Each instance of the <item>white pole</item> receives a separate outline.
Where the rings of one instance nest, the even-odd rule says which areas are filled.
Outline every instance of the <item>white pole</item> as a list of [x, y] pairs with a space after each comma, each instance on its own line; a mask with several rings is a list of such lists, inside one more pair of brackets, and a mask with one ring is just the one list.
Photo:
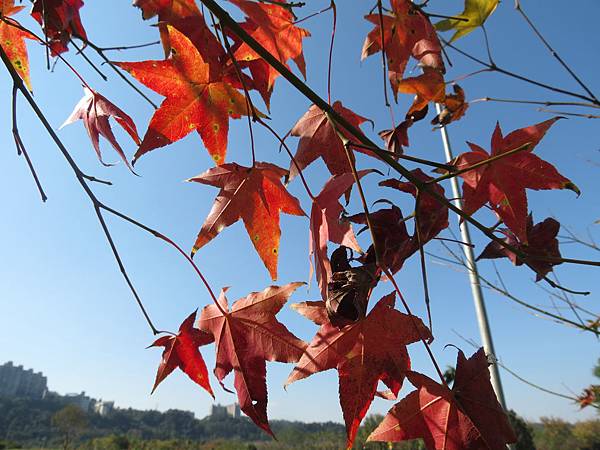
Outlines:
[[[469, 245], [462, 246], [468, 268], [471, 287], [479, 328], [480, 334], [484, 349], [487, 355], [491, 355], [494, 361], [496, 357], [481, 287], [476, 263], [471, 245], [472, 243], [467, 221], [462, 221], [459, 225], [462, 241]], [[499, 402], [505, 411], [506, 405], [501, 381], [498, 369], [498, 365], [494, 363], [490, 366], [491, 382]], [[462, 196], [457, 177], [452, 177], [451, 182], [454, 198], [453, 202], [457, 208], [462, 209]], [[452, 151], [447, 130], [443, 125], [440, 130], [446, 157], [448, 162], [453, 159]], [[440, 105], [436, 103], [436, 110], [439, 115], [441, 111]]]

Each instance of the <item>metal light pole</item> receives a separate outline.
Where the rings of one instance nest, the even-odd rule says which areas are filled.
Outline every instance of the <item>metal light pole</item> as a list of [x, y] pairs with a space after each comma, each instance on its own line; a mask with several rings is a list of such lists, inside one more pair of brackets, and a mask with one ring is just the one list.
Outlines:
[[[471, 244], [472, 243], [468, 226], [468, 222], [462, 221], [459, 225], [462, 241], [469, 245], [462, 246], [469, 274], [473, 299], [475, 306], [481, 339], [486, 354], [496, 358], [482, 291], [479, 281], [478, 271]], [[498, 365], [495, 363], [490, 366], [491, 382], [499, 402], [505, 411], [506, 405], [500, 375], [498, 369]], [[453, 160], [453, 156], [448, 134], [445, 126], [441, 126], [440, 131], [447, 161]], [[455, 207], [462, 209], [462, 196], [458, 182], [457, 177], [453, 177], [451, 180]], [[442, 113], [440, 105], [436, 103], [436, 110], [438, 114]]]

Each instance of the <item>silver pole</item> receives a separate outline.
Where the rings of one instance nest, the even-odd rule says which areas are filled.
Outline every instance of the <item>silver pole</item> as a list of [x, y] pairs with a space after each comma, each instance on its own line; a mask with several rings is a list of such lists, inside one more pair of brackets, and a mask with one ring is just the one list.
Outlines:
[[[468, 226], [468, 222], [462, 221], [459, 225], [462, 241], [469, 245], [462, 246], [468, 268], [472, 294], [475, 306], [479, 329], [484, 349], [487, 355], [491, 355], [494, 361], [496, 357], [488, 319], [476, 263], [471, 245], [472, 243]], [[495, 363], [490, 366], [491, 382], [499, 402], [505, 411], [506, 409], [506, 404], [500, 376], [498, 369], [498, 365]], [[462, 209], [462, 196], [457, 177], [453, 177], [451, 180], [452, 189], [454, 198], [453, 203], [457, 208]], [[453, 159], [452, 151], [447, 130], [443, 125], [440, 130], [446, 157], [448, 162]], [[439, 115], [441, 111], [440, 105], [436, 103], [436, 110]]]

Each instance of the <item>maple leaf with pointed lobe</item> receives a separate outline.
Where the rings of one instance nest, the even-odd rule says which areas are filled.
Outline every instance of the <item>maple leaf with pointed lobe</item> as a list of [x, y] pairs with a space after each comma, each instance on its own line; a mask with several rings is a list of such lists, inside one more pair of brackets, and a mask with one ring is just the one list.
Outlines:
[[454, 94], [446, 94], [443, 102], [444, 108], [431, 122], [432, 125], [438, 125], [443, 126], [458, 120], [463, 117], [469, 105], [469, 103], [465, 101], [465, 96], [464, 91], [458, 84], [454, 84], [453, 87]]
[[372, 432], [367, 441], [398, 442], [422, 437], [428, 450], [506, 450], [506, 444], [516, 442], [517, 438], [508, 421], [506, 414], [497, 400], [491, 384], [487, 358], [482, 348], [468, 359], [459, 350], [456, 369], [456, 377], [451, 390], [444, 386], [417, 372], [408, 372], [407, 377], [417, 390], [412, 392], [391, 409], [377, 428]]
[[465, 0], [464, 10], [461, 14], [455, 15], [451, 18], [445, 19], [435, 24], [435, 28], [439, 31], [443, 31], [456, 30], [449, 42], [451, 43], [468, 34], [478, 27], [483, 25], [486, 20], [494, 11], [499, 4], [499, 0]]
[[33, 0], [33, 7], [30, 15], [41, 25], [47, 39], [52, 55], [55, 56], [68, 50], [68, 44], [72, 36], [80, 38], [86, 41], [87, 37], [85, 30], [82, 24], [79, 11], [84, 5], [83, 0]]
[[[351, 172], [351, 170], [342, 141], [329, 121], [325, 113], [316, 105], [312, 105], [309, 109], [292, 128], [290, 136], [301, 137], [294, 158], [298, 166], [292, 161], [290, 165], [290, 180], [297, 176], [298, 170], [302, 170], [318, 158], [322, 157], [331, 175], [338, 175]], [[339, 100], [333, 103], [333, 109], [357, 129], [364, 122], [369, 120], [344, 107]], [[351, 140], [353, 136], [342, 128], [338, 127], [342, 135]], [[355, 150], [366, 154], [373, 155], [370, 151], [359, 148]]]
[[[276, 4], [257, 3], [246, 0], [228, 0], [242, 10], [248, 17], [247, 21], [241, 25], [251, 36], [283, 64], [287, 67], [287, 61], [292, 58], [304, 77], [306, 76], [306, 67], [302, 47], [302, 40], [311, 35], [308, 31], [294, 25], [295, 18], [289, 9]], [[259, 55], [245, 43], [241, 43], [234, 53], [236, 59], [242, 61], [251, 61], [261, 59]], [[280, 75], [278, 71], [268, 65], [268, 75], [267, 90], [271, 90], [276, 78]], [[284, 0], [276, 2], [284, 5], [288, 3]]]
[[[173, 25], [180, 31], [193, 41], [192, 34], [196, 29], [201, 30], [207, 28], [204, 22], [204, 19], [194, 0], [134, 0], [133, 6], [140, 8], [142, 12], [142, 19], [147, 20], [158, 15], [158, 27], [165, 55], [168, 56], [171, 50], [171, 44], [167, 25]], [[186, 24], [191, 23], [197, 25], [187, 27], [187, 31], [176, 25], [182, 21]], [[205, 56], [199, 48], [199, 50], [206, 62]], [[189, 22], [185, 22], [187, 18]]]
[[217, 165], [225, 161], [229, 123], [229, 118], [238, 118], [248, 113], [246, 101], [242, 94], [222, 78], [222, 74], [215, 75], [194, 44], [184, 35], [172, 26], [168, 26], [173, 56], [165, 60], [134, 62], [119, 62], [115, 63], [151, 89], [166, 97], [151, 119], [148, 129], [134, 157], [134, 162], [145, 153], [179, 140], [195, 130], [199, 133], [207, 150]]
[[[350, 222], [341, 218], [343, 208], [339, 201], [339, 197], [350, 189], [355, 181], [352, 172], [331, 177], [326, 183], [319, 195], [314, 199], [311, 210], [310, 225], [309, 258], [314, 257], [314, 264], [317, 280], [323, 300], [327, 298], [327, 283], [331, 276], [331, 265], [327, 255], [327, 243], [330, 241], [361, 252], [361, 248], [356, 240]], [[359, 178], [367, 174], [370, 170], [359, 171]], [[311, 260], [311, 274], [308, 278], [312, 278], [313, 265]]]
[[168, 376], [178, 367], [193, 381], [202, 387], [214, 398], [214, 394], [210, 385], [207, 368], [198, 347], [214, 342], [214, 337], [210, 334], [193, 327], [196, 317], [196, 312], [192, 312], [184, 321], [180, 326], [178, 334], [173, 336], [163, 336], [156, 340], [150, 347], [164, 347], [161, 362], [158, 369], [152, 392], [153, 393], [161, 382]]
[[[402, 182], [396, 179], [390, 179], [379, 182], [380, 186], [390, 187], [413, 195], [417, 201], [415, 207], [417, 219], [415, 222], [419, 223], [418, 231], [415, 223], [415, 230], [411, 238], [413, 242], [415, 252], [419, 247], [418, 240], [423, 245], [438, 235], [443, 230], [448, 227], [448, 208], [426, 192], [419, 193], [415, 185], [409, 182]], [[434, 180], [427, 175], [420, 169], [416, 169], [411, 172], [414, 177], [424, 183]], [[434, 184], [429, 187], [436, 192], [439, 196], [444, 196], [444, 188], [438, 184]]]
[[403, 79], [398, 82], [398, 92], [403, 93], [410, 93], [415, 94], [415, 100], [406, 114], [407, 118], [411, 118], [415, 114], [427, 107], [429, 102], [443, 103], [445, 96], [445, 83], [442, 74], [436, 70], [426, 68], [423, 74], [416, 77], [412, 77]]
[[[376, 26], [366, 37], [362, 50], [362, 59], [381, 51], [385, 48], [388, 66], [388, 74], [395, 96], [410, 56], [414, 58], [424, 67], [435, 69], [443, 73], [445, 71], [441, 53], [441, 46], [435, 30], [427, 17], [409, 0], [391, 0], [392, 9], [391, 14], [371, 14], [364, 17]], [[383, 43], [382, 40], [382, 22], [383, 24]]]
[[100, 94], [85, 87], [84, 88], [84, 97], [79, 101], [74, 110], [61, 127], [61, 128], [78, 120], [82, 120], [98, 157], [101, 163], [106, 166], [112, 165], [104, 162], [101, 153], [99, 143], [99, 136], [101, 135], [108, 140], [129, 169], [133, 171], [124, 152], [114, 136], [108, 119], [112, 116], [119, 125], [129, 134], [136, 144], [140, 145], [140, 141], [135, 124], [131, 118], [119, 108]]
[[461, 154], [456, 159], [456, 167], [461, 170], [474, 164], [529, 144], [525, 149], [459, 175], [463, 178], [463, 196], [464, 200], [463, 211], [470, 216], [487, 202], [505, 224], [517, 237], [523, 243], [527, 243], [527, 234], [526, 229], [528, 208], [525, 189], [543, 190], [554, 189], [569, 189], [579, 194], [579, 190], [571, 181], [560, 174], [555, 167], [532, 153], [533, 149], [541, 140], [549, 129], [560, 117], [555, 118], [524, 128], [516, 130], [503, 137], [499, 124], [497, 124], [491, 140], [491, 154], [473, 143], [468, 143], [472, 151]]
[[280, 212], [293, 215], [305, 215], [297, 199], [289, 194], [281, 182], [281, 177], [287, 174], [286, 170], [269, 163], [258, 162], [252, 167], [246, 167], [233, 163], [227, 163], [209, 170], [202, 174], [187, 180], [221, 188], [214, 204], [199, 233], [192, 251], [192, 256], [202, 247], [209, 242], [226, 227], [242, 219], [253, 244], [274, 281], [277, 277], [277, 265], [280, 236], [279, 216]]
[[[534, 225], [532, 216], [530, 213], [527, 220], [526, 234], [528, 239], [526, 244], [520, 242], [513, 232], [507, 229], [500, 230], [505, 236], [504, 242], [520, 250], [527, 255], [535, 258], [527, 259], [527, 263], [536, 273], [536, 281], [540, 281], [552, 270], [555, 265], [561, 264], [561, 261], [554, 261], [544, 260], [543, 257], [561, 258], [557, 236], [560, 228], [560, 223], [552, 218], [547, 218], [543, 221]], [[498, 243], [492, 240], [485, 248], [477, 259], [493, 259], [506, 257], [516, 266], [524, 265], [524, 261], [515, 254]]]
[[25, 6], [14, 6], [14, 0], [0, 0], [0, 15], [4, 18], [0, 23], [0, 44], [14, 68], [29, 90], [32, 91], [29, 69], [29, 62], [27, 50], [24, 39], [35, 39], [35, 37], [28, 32], [19, 28], [18, 23], [10, 17], [25, 8]]
[[376, 394], [379, 381], [383, 381], [393, 394], [397, 395], [402, 385], [406, 372], [410, 370], [410, 360], [406, 346], [419, 340], [432, 338], [430, 331], [418, 318], [405, 315], [394, 309], [395, 292], [384, 297], [376, 304], [367, 317], [355, 323], [339, 328], [329, 322], [323, 302], [307, 302], [293, 305], [294, 309], [317, 324], [320, 328], [286, 381], [286, 385], [323, 371], [330, 369], [337, 369], [339, 378], [339, 392], [347, 433], [347, 448], [351, 448], [358, 428]]
[[295, 290], [304, 283], [295, 282], [282, 286], [271, 286], [260, 292], [254, 292], [236, 301], [230, 309], [223, 289], [218, 299], [219, 306], [212, 304], [203, 309], [199, 323], [199, 328], [214, 336], [216, 349], [216, 362], [214, 374], [222, 385], [224, 379], [229, 373], [234, 372], [234, 384], [241, 410], [257, 425], [273, 437], [268, 421], [267, 411], [266, 361], [275, 361], [287, 363], [298, 362], [307, 344], [296, 337], [281, 323], [275, 317]]

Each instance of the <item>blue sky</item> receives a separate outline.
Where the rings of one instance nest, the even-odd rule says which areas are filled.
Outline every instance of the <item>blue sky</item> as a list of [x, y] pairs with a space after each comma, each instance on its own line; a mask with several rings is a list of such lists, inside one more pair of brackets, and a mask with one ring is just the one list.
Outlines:
[[[120, 274], [88, 200], [61, 155], [23, 101], [19, 105], [19, 128], [50, 200], [42, 205], [23, 159], [16, 156], [10, 133], [10, 82], [7, 74], [0, 70], [1, 114], [0, 203], [4, 212], [0, 225], [2, 256], [0, 262], [0, 362], [11, 360], [47, 374], [50, 388], [61, 393], [85, 391], [93, 397], [114, 400], [121, 407], [193, 410], [199, 417], [208, 413], [212, 399], [181, 373], [174, 373], [150, 397], [150, 393], [161, 350], [144, 348], [154, 340]], [[84, 172], [112, 181], [114, 186], [93, 186], [104, 202], [169, 235], [185, 248], [190, 248], [218, 190], [182, 182], [212, 166], [197, 134], [144, 156], [135, 167], [142, 177], [133, 177], [123, 164], [108, 169], [99, 164], [82, 125], [77, 123], [58, 132]], [[577, 391], [595, 381], [590, 372], [598, 356], [598, 341], [593, 336], [535, 317], [502, 297], [485, 292], [497, 353], [504, 363], [526, 378], [559, 392]], [[584, 194], [578, 199], [569, 191], [528, 192], [536, 220], [552, 215], [583, 236], [588, 231], [600, 240], [599, 226], [592, 223], [600, 217], [597, 177], [600, 160], [597, 121], [575, 118], [558, 122], [535, 151], [579, 186]], [[207, 293], [185, 261], [170, 248], [124, 222], [109, 217], [109, 225], [130, 274], [158, 328], [175, 330], [188, 313], [210, 302]], [[389, 116], [383, 104], [379, 55], [360, 62], [361, 45], [371, 26], [363, 18], [371, 3], [340, 1], [333, 71], [333, 97], [376, 123], [375, 131], [389, 127]], [[585, 0], [568, 13], [559, 2], [522, 2], [537, 25], [582, 78], [594, 89], [600, 64], [595, 56], [600, 42], [595, 30], [600, 4], [593, 0]], [[467, 275], [432, 260], [428, 262], [435, 341], [432, 347], [442, 366], [455, 362], [455, 350], [443, 347], [450, 342], [473, 352], [453, 331], [479, 341]], [[487, 25], [496, 62], [521, 74], [578, 91], [578, 87], [547, 53], [507, 1], [501, 3]], [[197, 253], [196, 260], [215, 290], [228, 285], [230, 301], [270, 285], [270, 277], [251, 245], [243, 226], [238, 222]], [[281, 389], [292, 365], [268, 363], [269, 417], [310, 421], [341, 420], [335, 371], [326, 372]], [[127, 1], [87, 1], [81, 15], [90, 40], [101, 46], [143, 43], [157, 38], [157, 33]], [[548, 119], [550, 115], [522, 105], [479, 103], [472, 106], [464, 119], [449, 128], [456, 154], [466, 150], [467, 139], [487, 148], [497, 119], [506, 132]], [[43, 48], [29, 45], [35, 97], [56, 130], [83, 94], [77, 79], [59, 62], [52, 73], [46, 73]], [[508, 406], [530, 420], [549, 415], [575, 420], [593, 417], [593, 411], [578, 412], [578, 406], [535, 390], [502, 372]], [[278, 284], [308, 279], [308, 219], [283, 215]], [[131, 114], [143, 135], [153, 110], [105, 66], [107, 84], [71, 51], [67, 55], [94, 88]], [[468, 100], [483, 97], [559, 100], [566, 98], [496, 74], [484, 74], [462, 81]], [[309, 85], [324, 96], [326, 92], [327, 48], [332, 17], [326, 13], [302, 24], [314, 35], [305, 41]], [[274, 127], [284, 134], [310, 105], [280, 78], [276, 84], [271, 109]], [[511, 292], [533, 304], [553, 308], [548, 296], [528, 271], [499, 260], [498, 266]], [[565, 286], [592, 291], [592, 295], [578, 299], [586, 308], [597, 310], [598, 268], [562, 265], [556, 271]], [[411, 129], [410, 155], [443, 160], [440, 137], [424, 120]], [[419, 264], [414, 257], [396, 277], [407, 299], [418, 315], [424, 313]], [[246, 121], [231, 122], [228, 158], [249, 166], [250, 154]], [[257, 157], [286, 167], [290, 163], [267, 132], [255, 128]], [[278, 317], [298, 336], [310, 341], [316, 327], [286, 307]], [[375, 176], [366, 192], [372, 202], [385, 195], [407, 211], [413, 206], [409, 196], [374, 189]], [[158, 47], [111, 54], [114, 60], [160, 59], [162, 50]], [[480, 68], [449, 50], [454, 66], [447, 71], [449, 80]], [[328, 175], [320, 160], [305, 171], [313, 191], [318, 192]], [[457, 43], [485, 59], [482, 32], [478, 30]], [[414, 369], [433, 375], [432, 367], [420, 345], [410, 347]], [[431, 12], [460, 12], [461, 1], [431, 2]], [[562, 247], [565, 256], [593, 259], [598, 255], [571, 244]], [[299, 288], [291, 302], [319, 298], [313, 282], [313, 289]], [[297, 180], [289, 186], [308, 212], [311, 205]], [[218, 403], [232, 403], [236, 398], [220, 389], [213, 378]], [[135, 150], [133, 143], [119, 130], [115, 129], [130, 158]], [[379, 399], [374, 401], [371, 412], [384, 412], [393, 404]], [[399, 118], [411, 101], [403, 95], [394, 111]], [[482, 262], [481, 271], [488, 278], [495, 279], [492, 263]], [[102, 141], [106, 161], [117, 161], [117, 155]], [[209, 367], [214, 364], [213, 347], [202, 350]], [[374, 295], [378, 298], [393, 289], [383, 282]], [[444, 249], [434, 241], [427, 250], [445, 256]], [[476, 217], [492, 225], [492, 215], [482, 212]], [[309, 5], [311, 11], [327, 4], [316, 0]], [[348, 210], [359, 213], [359, 205], [354, 198]], [[361, 167], [374, 166], [373, 160], [360, 159]], [[487, 243], [476, 234], [478, 249]], [[23, 15], [23, 24], [32, 26], [32, 21]]]

